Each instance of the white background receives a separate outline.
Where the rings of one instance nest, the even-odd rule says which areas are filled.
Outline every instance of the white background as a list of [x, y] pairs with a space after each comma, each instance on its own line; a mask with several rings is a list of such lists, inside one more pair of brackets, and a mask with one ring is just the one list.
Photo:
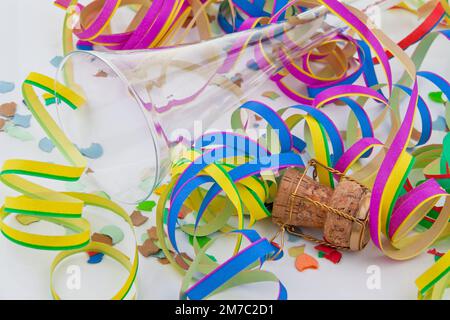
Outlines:
[[[425, 253], [409, 261], [399, 262], [388, 259], [371, 244], [361, 253], [344, 253], [342, 260], [337, 266], [325, 259], [319, 259], [320, 270], [310, 270], [300, 273], [294, 268], [294, 259], [286, 255], [281, 261], [267, 263], [263, 268], [275, 273], [286, 286], [290, 299], [416, 299], [414, 280], [434, 262], [433, 256]], [[20, 84], [29, 72], [34, 71], [53, 76], [56, 70], [49, 62], [55, 55], [61, 55], [61, 29], [64, 13], [54, 6], [51, 0], [1, 0], [0, 5], [0, 80], [13, 82], [17, 85], [13, 93], [0, 94], [0, 103], [14, 101], [21, 105]], [[50, 277], [49, 272], [52, 259], [56, 253], [30, 249], [13, 244], [0, 236], [0, 299], [51, 299], [49, 288]], [[108, 298], [114, 289], [118, 289], [125, 274], [115, 262], [108, 259], [97, 265], [87, 265], [85, 255], [79, 255], [64, 263], [55, 276], [56, 286], [65, 298]], [[143, 299], [177, 299], [182, 278], [169, 266], [160, 265], [154, 258], [140, 258], [140, 268], [137, 280], [139, 297]], [[33, 119], [30, 130], [36, 138], [32, 141], [22, 142], [0, 131], [0, 162], [13, 158], [21, 158], [52, 161], [63, 161], [56, 151], [49, 154], [43, 153], [38, 147], [38, 141], [45, 135]], [[416, 18], [406, 12], [396, 11], [383, 15], [382, 28], [397, 41], [417, 24]], [[273, 284], [245, 285], [226, 292], [216, 297], [242, 299], [269, 299], [275, 296], [277, 287]], [[448, 79], [450, 74], [448, 55], [449, 50], [448, 43], [439, 38], [432, 49], [422, 70], [436, 71]], [[132, 255], [133, 239], [125, 224], [103, 212], [91, 210], [86, 215], [91, 222], [93, 231], [97, 231], [106, 224], [119, 224], [126, 232], [126, 239], [117, 247]], [[65, 287], [66, 276], [65, 269], [70, 264], [80, 265], [82, 272], [82, 286], [80, 290], [68, 291]], [[368, 277], [367, 268], [372, 265], [379, 266], [381, 274], [381, 290], [368, 290], [366, 283]], [[267, 238], [273, 234], [274, 229], [268, 220], [257, 227]], [[59, 227], [39, 223], [31, 228], [48, 232], [60, 232]], [[147, 228], [155, 222], [152, 214], [147, 224], [136, 229], [138, 241]], [[219, 258], [231, 253], [228, 242], [214, 253]], [[434, 120], [438, 114], [443, 115], [442, 106], [431, 103]], [[11, 190], [0, 184], [0, 198], [12, 194]], [[306, 242], [306, 253], [317, 256], [312, 244]], [[425, 85], [420, 88], [425, 97], [432, 87]], [[433, 134], [433, 142], [439, 143], [443, 134]], [[448, 250], [449, 244], [442, 243], [437, 248], [441, 251]], [[19, 108], [19, 114], [28, 114], [22, 104]], [[399, 68], [394, 67], [394, 75], [398, 80]], [[294, 245], [288, 241], [287, 247]], [[295, 244], [305, 243], [301, 240]]]

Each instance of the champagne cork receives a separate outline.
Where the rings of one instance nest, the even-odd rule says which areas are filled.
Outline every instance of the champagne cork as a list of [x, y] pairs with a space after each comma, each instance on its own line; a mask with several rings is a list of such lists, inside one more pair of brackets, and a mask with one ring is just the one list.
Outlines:
[[[306, 175], [302, 178], [303, 173], [293, 168], [290, 168], [286, 170], [279, 187], [278, 193], [273, 206], [272, 218], [277, 223], [283, 224], [284, 223], [294, 226], [300, 226], [318, 228], [323, 228], [327, 214], [327, 211], [318, 207], [309, 201], [305, 201], [299, 197], [291, 197], [292, 192], [293, 193], [305, 196], [322, 203], [327, 202], [332, 197], [333, 191], [330, 187], [324, 186], [319, 184], [314, 180]], [[292, 216], [291, 213], [291, 205], [292, 207]]]
[[[285, 173], [281, 181], [276, 199], [273, 206], [272, 216], [273, 222], [283, 225], [299, 227], [323, 228], [324, 240], [331, 245], [352, 250], [361, 250], [369, 241], [367, 222], [371, 191], [354, 181], [342, 178], [334, 190], [327, 186], [321, 184], [294, 168], [289, 168]], [[338, 210], [341, 214], [333, 210]]]
[[[329, 206], [348, 214], [353, 217], [355, 217], [360, 207], [361, 199], [365, 191], [360, 185], [352, 181], [343, 179], [338, 185], [329, 201]], [[324, 231], [324, 238], [329, 241], [338, 246], [346, 247], [350, 247], [350, 237], [352, 229], [353, 221], [345, 218], [331, 211], [330, 211], [325, 222]]]

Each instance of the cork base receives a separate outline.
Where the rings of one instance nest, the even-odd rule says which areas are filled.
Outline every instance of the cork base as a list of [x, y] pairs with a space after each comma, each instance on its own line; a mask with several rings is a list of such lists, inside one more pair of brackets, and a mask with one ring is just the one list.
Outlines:
[[357, 223], [353, 223], [351, 236], [350, 239], [350, 249], [354, 251], [362, 250], [366, 246], [370, 239], [370, 236], [368, 222], [369, 209], [370, 205], [371, 192], [367, 190], [362, 197], [360, 201], [360, 205], [359, 210], [355, 216], [361, 221], [365, 222], [361, 224]]
[[[355, 217], [359, 210], [361, 199], [365, 191], [360, 185], [352, 181], [346, 180], [344, 179], [337, 185], [331, 198], [329, 201], [329, 205], [333, 208], [341, 211]], [[324, 237], [326, 240], [334, 245], [344, 247], [350, 247], [350, 239], [352, 228], [354, 222], [330, 211], [326, 220], [324, 227]]]
[[[327, 217], [327, 211], [316, 206], [310, 202], [298, 197], [290, 197], [294, 193], [298, 195], [306, 196], [315, 201], [323, 203], [327, 203], [333, 194], [333, 190], [329, 187], [321, 185], [311, 178], [305, 175], [301, 180], [303, 173], [293, 167], [286, 170], [279, 187], [278, 193], [273, 205], [272, 218], [274, 222], [281, 224], [287, 224], [293, 226], [298, 226], [318, 228], [323, 228]], [[292, 216], [291, 213], [291, 205], [292, 207]]]

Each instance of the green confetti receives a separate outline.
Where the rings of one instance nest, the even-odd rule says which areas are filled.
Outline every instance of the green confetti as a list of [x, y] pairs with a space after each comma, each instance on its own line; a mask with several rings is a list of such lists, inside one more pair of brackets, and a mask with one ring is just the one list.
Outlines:
[[33, 135], [24, 129], [23, 128], [12, 125], [7, 125], [9, 126], [5, 126], [4, 131], [10, 136], [14, 138], [18, 139], [22, 141], [30, 141], [34, 139]]
[[144, 201], [138, 204], [137, 209], [143, 211], [152, 211], [152, 210], [156, 205], [156, 203], [155, 202], [150, 200], [151, 201]]
[[444, 103], [447, 101], [443, 99], [443, 92], [439, 91], [436, 92], [430, 92], [428, 96], [429, 96], [430, 100], [431, 100], [438, 103]]
[[112, 238], [113, 244], [116, 244], [120, 242], [124, 239], [124, 234], [122, 230], [118, 227], [114, 225], [107, 225], [100, 230], [100, 233], [110, 236]]
[[213, 261], [213, 262], [217, 262], [217, 260], [214, 256], [207, 254], [205, 255]]
[[[209, 237], [205, 236], [197, 236], [196, 238], [198, 243], [200, 247], [201, 248], [208, 243], [211, 239]], [[193, 241], [194, 237], [192, 235], [188, 235], [189, 237], [189, 242], [192, 246], [193, 245]]]

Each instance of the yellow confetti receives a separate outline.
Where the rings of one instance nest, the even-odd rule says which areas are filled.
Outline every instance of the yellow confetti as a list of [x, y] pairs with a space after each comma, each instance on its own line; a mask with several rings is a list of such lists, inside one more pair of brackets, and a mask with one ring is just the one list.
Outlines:
[[288, 253], [290, 257], [294, 257], [294, 258], [304, 253], [305, 246], [303, 243], [303, 245], [291, 247], [288, 249]]

